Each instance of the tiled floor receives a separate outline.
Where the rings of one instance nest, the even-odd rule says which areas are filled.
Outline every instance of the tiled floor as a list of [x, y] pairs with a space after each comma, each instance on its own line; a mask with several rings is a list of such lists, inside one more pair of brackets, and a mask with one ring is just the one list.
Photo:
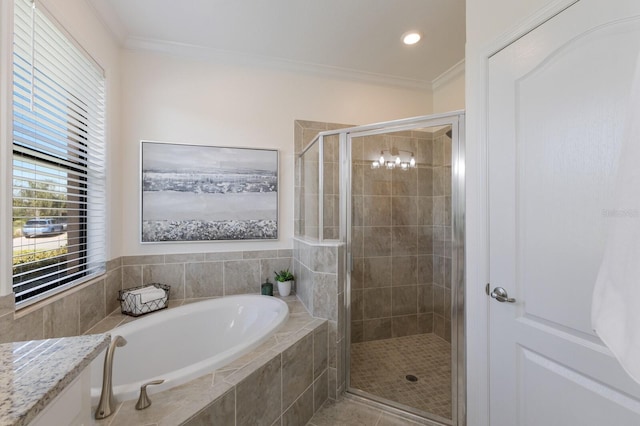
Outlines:
[[368, 406], [346, 398], [343, 398], [336, 402], [327, 402], [314, 416], [307, 424], [307, 426], [416, 426], [420, 424], [394, 416], [379, 409]]
[[[434, 334], [417, 335], [353, 344], [351, 350], [351, 387], [451, 420], [451, 345], [447, 342]], [[407, 375], [417, 376], [418, 380], [414, 382], [406, 380]]]

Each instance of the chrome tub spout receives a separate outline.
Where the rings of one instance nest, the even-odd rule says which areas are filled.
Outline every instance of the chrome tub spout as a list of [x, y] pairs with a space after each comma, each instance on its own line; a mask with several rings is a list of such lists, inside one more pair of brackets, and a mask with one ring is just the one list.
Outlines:
[[113, 394], [112, 380], [113, 360], [116, 347], [121, 347], [127, 344], [127, 342], [123, 337], [118, 335], [113, 338], [106, 352], [104, 364], [101, 397], [95, 413], [95, 419], [103, 419], [113, 414], [116, 403]]

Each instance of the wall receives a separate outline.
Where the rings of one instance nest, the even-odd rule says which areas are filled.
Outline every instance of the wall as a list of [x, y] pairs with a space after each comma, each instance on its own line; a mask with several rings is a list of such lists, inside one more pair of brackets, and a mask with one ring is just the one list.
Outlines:
[[171, 245], [171, 252], [251, 250], [291, 248], [293, 234], [294, 164], [293, 123], [298, 118], [337, 122], [368, 123], [431, 113], [432, 100], [430, 91], [337, 80], [316, 75], [295, 73], [266, 67], [239, 65], [213, 60], [198, 60], [156, 53], [125, 51], [123, 57], [122, 139], [124, 146], [121, 162], [114, 171], [122, 175], [123, 217], [122, 251], [128, 255], [164, 253], [169, 249], [163, 244], [143, 245], [139, 244], [139, 143], [140, 139], [228, 146], [274, 148], [280, 151], [280, 203], [279, 207], [280, 237], [277, 242], [227, 242]]
[[465, 109], [465, 73], [464, 60], [450, 69], [434, 80], [432, 85], [433, 91], [433, 113], [441, 113]]

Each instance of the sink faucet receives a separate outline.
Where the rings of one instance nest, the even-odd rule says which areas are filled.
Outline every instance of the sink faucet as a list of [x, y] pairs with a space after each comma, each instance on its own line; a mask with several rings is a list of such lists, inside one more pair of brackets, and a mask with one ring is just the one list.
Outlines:
[[115, 408], [115, 400], [113, 396], [112, 377], [113, 359], [116, 347], [121, 347], [127, 344], [127, 342], [123, 337], [118, 335], [111, 342], [107, 350], [105, 357], [103, 373], [102, 388], [100, 400], [95, 413], [95, 419], [102, 419], [111, 415]]

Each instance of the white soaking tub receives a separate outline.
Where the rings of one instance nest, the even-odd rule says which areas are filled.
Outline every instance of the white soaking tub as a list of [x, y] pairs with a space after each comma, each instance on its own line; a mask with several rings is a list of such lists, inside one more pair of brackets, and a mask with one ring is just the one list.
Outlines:
[[[119, 334], [127, 340], [127, 345], [115, 349], [113, 369], [113, 385], [114, 395], [118, 401], [134, 399], [138, 397], [141, 385], [149, 381], [163, 379], [165, 383], [148, 387], [149, 393], [159, 392], [179, 385], [220, 368], [254, 349], [269, 338], [288, 318], [288, 308], [285, 302], [274, 297], [255, 295], [240, 295], [202, 301], [150, 314], [137, 320], [115, 328], [111, 332], [112, 339]], [[104, 355], [100, 355], [91, 363], [91, 393], [93, 405], [97, 404], [101, 391]]]

